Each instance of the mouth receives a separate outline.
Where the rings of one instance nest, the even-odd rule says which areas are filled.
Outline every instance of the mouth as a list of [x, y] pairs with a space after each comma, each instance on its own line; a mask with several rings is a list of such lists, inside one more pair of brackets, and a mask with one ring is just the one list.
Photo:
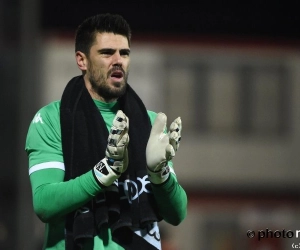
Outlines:
[[117, 70], [113, 71], [110, 75], [110, 77], [118, 81], [122, 80], [124, 76], [124, 73], [120, 70]]

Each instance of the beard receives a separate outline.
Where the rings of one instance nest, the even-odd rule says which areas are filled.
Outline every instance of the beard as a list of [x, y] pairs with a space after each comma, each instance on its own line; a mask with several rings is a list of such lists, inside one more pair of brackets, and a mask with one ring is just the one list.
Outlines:
[[[117, 66], [113, 67], [114, 68], [109, 71], [106, 76], [99, 71], [94, 69], [92, 64], [90, 64], [90, 66], [88, 70], [90, 73], [89, 80], [91, 84], [91, 86], [94, 92], [96, 92], [99, 96], [103, 97], [107, 101], [118, 98], [125, 94], [127, 85], [128, 74], [130, 73], [124, 71], [121, 67]], [[106, 81], [106, 80], [111, 74], [113, 70], [121, 70], [123, 73], [123, 81], [119, 82], [115, 82], [114, 81], [113, 86], [109, 86]]]

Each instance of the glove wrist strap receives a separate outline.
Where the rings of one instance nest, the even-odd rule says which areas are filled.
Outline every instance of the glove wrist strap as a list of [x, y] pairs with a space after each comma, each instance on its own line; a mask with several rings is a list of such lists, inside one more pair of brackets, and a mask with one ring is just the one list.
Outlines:
[[100, 183], [100, 185], [108, 186], [112, 185], [115, 180], [120, 177], [120, 174], [116, 174], [118, 173], [112, 169], [108, 164], [107, 162], [107, 158], [104, 158], [98, 163], [94, 166], [93, 171], [94, 176], [98, 183]]
[[155, 172], [151, 171], [147, 166], [148, 177], [151, 183], [156, 184], [161, 184], [165, 182], [168, 178], [170, 173], [170, 167], [167, 165], [166, 165], [159, 171]]

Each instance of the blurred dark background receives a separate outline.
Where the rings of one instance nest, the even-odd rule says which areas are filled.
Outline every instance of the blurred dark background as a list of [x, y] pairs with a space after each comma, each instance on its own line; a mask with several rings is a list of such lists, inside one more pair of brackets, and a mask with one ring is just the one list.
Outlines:
[[202, 1], [199, 3], [176, 4], [172, 3], [144, 3], [140, 2], [135, 4], [114, 2], [98, 4], [98, 1], [72, 1], [75, 3], [67, 4], [57, 1], [44, 1], [42, 7], [41, 26], [43, 30], [55, 29], [64, 30], [74, 30], [81, 21], [87, 16], [101, 12], [115, 12], [123, 15], [131, 25], [132, 29], [134, 33], [148, 34], [161, 34], [168, 35], [172, 34], [181, 35], [203, 35], [218, 36], [223, 35], [227, 36], [244, 37], [295, 39], [300, 37], [299, 28], [299, 17], [297, 9], [291, 4], [280, 1], [276, 3], [270, 3], [254, 1], [250, 3], [239, 3], [231, 4], [227, 2], [220, 3], [207, 1]]
[[76, 1], [0, 0], [0, 52], [1, 56], [0, 71], [0, 82], [2, 89], [0, 96], [1, 116], [1, 150], [0, 164], [1, 168], [0, 181], [0, 249], [8, 250], [19, 249], [34, 249], [30, 239], [34, 233], [32, 223], [32, 206], [30, 202], [25, 203], [23, 199], [28, 199], [29, 185], [27, 166], [27, 159], [24, 151], [25, 139], [29, 123], [38, 107], [39, 83], [39, 53], [38, 48], [41, 36], [50, 32], [59, 32], [73, 35], [78, 24], [85, 18], [91, 15], [102, 12], [112, 12], [122, 14], [132, 26], [133, 36], [169, 36], [179, 40], [183, 36], [187, 36], [191, 39], [211, 38], [217, 40], [228, 39], [243, 41], [259, 41], [263, 43], [276, 43], [289, 44], [295, 47], [299, 46], [300, 36], [299, 27], [300, 21], [298, 9], [287, 1], [279, 1], [279, 3], [251, 1], [252, 2], [230, 4], [226, 2], [221, 3], [206, 1], [190, 4], [182, 4], [140, 2], [136, 4], [113, 1], [109, 3], [97, 1]]

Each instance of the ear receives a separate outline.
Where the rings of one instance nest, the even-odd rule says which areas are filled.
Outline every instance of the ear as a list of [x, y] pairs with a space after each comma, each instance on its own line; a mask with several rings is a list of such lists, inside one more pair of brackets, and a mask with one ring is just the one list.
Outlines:
[[84, 53], [83, 53], [79, 51], [78, 50], [75, 54], [76, 61], [79, 69], [83, 71], [87, 70], [87, 59]]

